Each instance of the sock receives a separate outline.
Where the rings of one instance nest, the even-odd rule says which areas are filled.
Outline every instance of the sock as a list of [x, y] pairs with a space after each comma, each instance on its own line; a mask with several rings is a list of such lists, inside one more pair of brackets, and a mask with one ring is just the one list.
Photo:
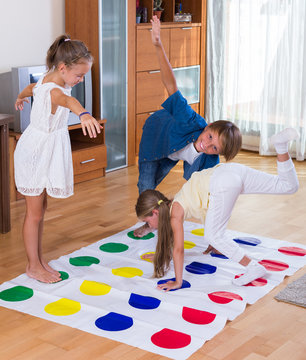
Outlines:
[[294, 140], [299, 138], [298, 132], [293, 128], [287, 128], [277, 134], [273, 135], [270, 139], [270, 142], [274, 145], [275, 149], [278, 154], [284, 154], [288, 152], [288, 143], [292, 140]]
[[252, 261], [246, 266], [245, 273], [241, 276], [238, 278], [232, 280], [233, 284], [236, 285], [240, 286], [245, 285], [265, 275], [266, 275], [267, 272], [264, 266], [263, 266], [254, 260], [250, 260]]

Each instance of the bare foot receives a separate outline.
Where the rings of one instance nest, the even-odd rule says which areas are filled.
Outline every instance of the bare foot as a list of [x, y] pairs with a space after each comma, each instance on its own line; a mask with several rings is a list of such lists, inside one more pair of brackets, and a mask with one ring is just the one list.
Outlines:
[[51, 273], [52, 273], [60, 277], [61, 277], [61, 275], [58, 271], [54, 269], [43, 259], [41, 259], [41, 263], [44, 268]]
[[210, 245], [209, 245], [207, 249], [202, 253], [204, 254], [208, 254], [212, 252], [216, 254], [223, 255], [223, 254], [214, 248]]
[[26, 269], [26, 273], [29, 277], [37, 280], [44, 283], [53, 283], [57, 282], [61, 280], [60, 273], [59, 276], [48, 271], [41, 265], [42, 266], [35, 266], [30, 267], [30, 265], [27, 265]]
[[146, 235], [151, 232], [151, 228], [147, 225], [149, 224], [145, 224], [138, 228], [139, 229], [134, 230], [134, 236], [138, 237], [142, 237]]

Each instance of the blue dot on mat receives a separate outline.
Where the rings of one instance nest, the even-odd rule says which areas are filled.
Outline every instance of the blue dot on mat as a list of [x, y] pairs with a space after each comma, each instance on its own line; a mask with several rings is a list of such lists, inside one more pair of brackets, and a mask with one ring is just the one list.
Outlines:
[[240, 244], [252, 246], [256, 246], [260, 244], [261, 242], [262, 241], [256, 238], [250, 237], [240, 237], [238, 238], [234, 238], [233, 240], [238, 243]]
[[212, 252], [209, 254], [213, 257], [215, 257], [223, 259], [228, 259], [228, 257], [226, 257], [226, 256], [222, 254], [219, 254]]
[[208, 264], [197, 262], [192, 262], [192, 263], [186, 266], [185, 269], [189, 272], [195, 274], [210, 274], [215, 273], [217, 268], [214, 266]]
[[132, 293], [130, 296], [129, 303], [132, 307], [140, 309], [149, 310], [155, 309], [160, 306], [161, 301], [158, 299], [153, 297], [145, 296], [140, 295]]
[[[186, 288], [190, 288], [191, 286], [191, 285], [188, 281], [184, 280], [183, 279], [183, 283], [180, 289]], [[161, 284], [163, 284], [169, 281], [175, 281], [175, 278], [170, 278], [172, 279], [166, 279], [158, 281], [158, 285]], [[179, 289], [173, 289], [169, 291], [174, 291], [179, 290]]]
[[95, 321], [95, 325], [100, 329], [107, 331], [120, 331], [125, 330], [133, 326], [133, 319], [130, 317], [122, 315], [118, 313], [112, 312], [110, 312], [110, 313], [104, 316], [99, 318]]

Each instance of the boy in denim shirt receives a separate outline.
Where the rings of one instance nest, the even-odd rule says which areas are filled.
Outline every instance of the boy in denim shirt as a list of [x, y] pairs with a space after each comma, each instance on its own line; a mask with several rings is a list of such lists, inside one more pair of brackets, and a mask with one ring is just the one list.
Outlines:
[[[209, 124], [187, 104], [187, 102], [178, 89], [172, 69], [164, 50], [160, 37], [160, 23], [156, 16], [153, 16], [152, 25], [152, 42], [155, 47], [160, 66], [162, 80], [170, 97], [161, 105], [164, 109], [156, 112], [147, 119], [143, 128], [143, 132], [139, 148], [139, 175], [138, 184], [139, 194], [148, 189], [155, 189], [163, 179], [180, 159], [184, 161], [184, 177], [187, 181], [194, 172], [213, 167], [219, 162], [219, 154], [223, 155], [226, 161], [233, 159], [240, 149], [242, 140], [240, 131], [236, 125], [229, 121], [221, 120]], [[151, 230], [146, 224], [133, 232], [135, 236], [143, 236]]]

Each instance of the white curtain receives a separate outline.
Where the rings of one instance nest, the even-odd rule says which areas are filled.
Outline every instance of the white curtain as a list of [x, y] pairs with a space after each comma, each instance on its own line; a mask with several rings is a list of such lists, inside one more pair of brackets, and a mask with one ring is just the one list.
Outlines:
[[268, 138], [275, 133], [287, 127], [294, 127], [300, 134], [300, 140], [290, 146], [290, 154], [300, 160], [304, 160], [306, 153], [306, 14], [306, 0], [208, 0], [207, 39], [207, 60], [206, 119], [210, 122], [220, 119], [227, 119], [237, 124], [243, 133], [243, 148], [258, 151], [262, 155], [270, 155], [275, 154], [273, 147], [269, 146]]

